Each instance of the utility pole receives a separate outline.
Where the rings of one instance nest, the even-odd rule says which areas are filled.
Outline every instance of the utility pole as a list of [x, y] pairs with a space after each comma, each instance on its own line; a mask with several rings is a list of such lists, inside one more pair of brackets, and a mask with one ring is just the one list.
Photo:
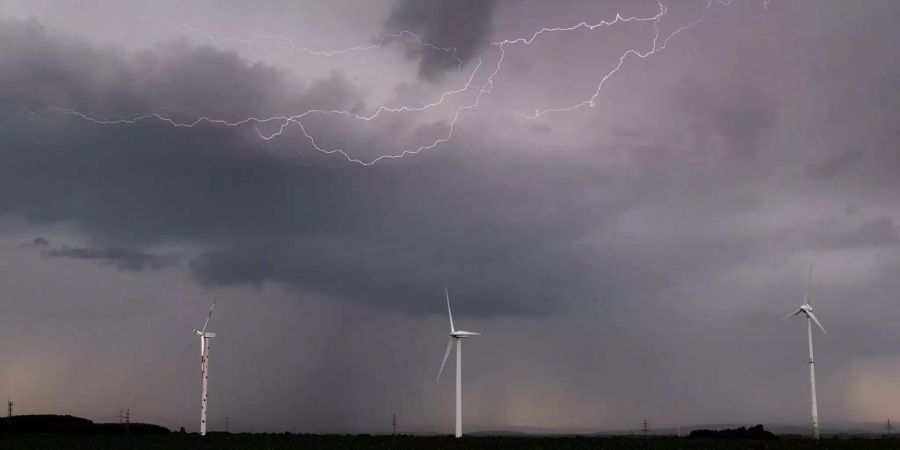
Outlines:
[[643, 420], [642, 428], [643, 436], [646, 438], [648, 435], [648, 423], [646, 419]]
[[8, 413], [7, 418], [12, 417], [13, 413], [13, 402], [10, 400], [8, 400]]
[[886, 426], [887, 430], [887, 435], [890, 436], [892, 435], [892, 424], [890, 418], [888, 418]]
[[393, 413], [392, 420], [392, 435], [396, 435], [397, 433], [397, 414], [395, 413]]
[[125, 428], [126, 434], [130, 434], [130, 408], [126, 408], [125, 419]]
[[229, 431], [229, 416], [226, 415], [225, 420], [225, 432], [228, 433]]

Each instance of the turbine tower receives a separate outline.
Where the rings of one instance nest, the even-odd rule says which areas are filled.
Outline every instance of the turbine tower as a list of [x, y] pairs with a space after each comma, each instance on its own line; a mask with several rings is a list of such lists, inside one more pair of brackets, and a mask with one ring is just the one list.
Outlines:
[[461, 349], [461, 345], [462, 339], [480, 335], [480, 333], [465, 331], [457, 331], [454, 327], [450, 305], [448, 289], [445, 288], [445, 294], [447, 302], [450, 325], [450, 339], [437, 378], [438, 382], [439, 381], [445, 365], [454, 344], [456, 344], [456, 399], [455, 422], [455, 437], [459, 439], [462, 435], [462, 401], [461, 368], [462, 364]]
[[786, 316], [785, 319], [802, 314], [807, 318], [807, 328], [808, 340], [811, 395], [812, 431], [813, 438], [819, 440], [819, 427], [817, 406], [813, 347], [812, 328], [813, 322], [825, 335], [827, 332], [821, 324], [813, 312], [813, 308], [809, 302], [809, 287], [813, 268], [810, 266], [808, 277], [804, 291], [804, 304], [800, 306], [798, 310]]
[[193, 330], [200, 337], [201, 347], [201, 366], [202, 388], [200, 435], [206, 436], [207, 414], [208, 382], [208, 365], [209, 345], [210, 339], [216, 337], [215, 333], [206, 331], [208, 323], [211, 317], [216, 301], [214, 300], [202, 330]]

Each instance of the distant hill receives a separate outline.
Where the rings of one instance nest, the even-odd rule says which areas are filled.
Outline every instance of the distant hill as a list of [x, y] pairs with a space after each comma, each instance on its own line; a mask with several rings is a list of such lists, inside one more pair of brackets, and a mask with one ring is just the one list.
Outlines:
[[501, 430], [485, 430], [483, 431], [478, 431], [467, 433], [467, 436], [483, 436], [506, 437], [518, 437], [537, 436], [541, 435], [539, 433], [535, 433], [519, 431]]
[[762, 440], [775, 439], [775, 435], [764, 429], [763, 425], [758, 425], [747, 428], [747, 427], [732, 428], [721, 430], [711, 430], [703, 429], [691, 431], [688, 437], [691, 438], [714, 439], [747, 439]]
[[[583, 427], [538, 427], [516, 426], [479, 429], [475, 426], [470, 426], [468, 436], [589, 436], [604, 437], [627, 436], [643, 436], [642, 429], [623, 429], [601, 430]], [[872, 422], [836, 422], [824, 424], [821, 430], [821, 436], [828, 436], [871, 438], [883, 436], [885, 432], [886, 423]], [[683, 425], [679, 427], [665, 427], [651, 428], [647, 430], [647, 435], [659, 437], [670, 436], [680, 436], [687, 437], [692, 430], [714, 430], [737, 429], [741, 427], [747, 427], [747, 423], [708, 423], [704, 424]], [[811, 428], [807, 425], [795, 425], [775, 423], [763, 423], [765, 429], [777, 436], [799, 437], [804, 436], [809, 436]], [[407, 434], [422, 436], [438, 436], [450, 433], [430, 430], [407, 431]]]
[[0, 418], [0, 434], [13, 433], [75, 434], [120, 434], [149, 435], [167, 434], [171, 431], [164, 427], [152, 424], [136, 423], [127, 424], [115, 423], [96, 423], [87, 419], [66, 415], [20, 415]]

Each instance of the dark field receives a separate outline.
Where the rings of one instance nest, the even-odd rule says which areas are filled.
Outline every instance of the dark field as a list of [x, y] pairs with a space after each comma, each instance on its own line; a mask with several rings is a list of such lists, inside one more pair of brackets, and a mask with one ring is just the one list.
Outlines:
[[826, 438], [817, 443], [811, 440], [786, 438], [764, 441], [712, 440], [678, 438], [572, 437], [468, 437], [456, 440], [450, 437], [378, 436], [347, 436], [252, 434], [214, 435], [202, 439], [196, 435], [171, 434], [156, 436], [114, 436], [12, 435], [0, 436], [0, 449], [165, 449], [169, 450], [190, 449], [476, 449], [519, 449], [542, 450], [593, 449], [837, 449], [900, 449], [900, 439], [838, 439]]

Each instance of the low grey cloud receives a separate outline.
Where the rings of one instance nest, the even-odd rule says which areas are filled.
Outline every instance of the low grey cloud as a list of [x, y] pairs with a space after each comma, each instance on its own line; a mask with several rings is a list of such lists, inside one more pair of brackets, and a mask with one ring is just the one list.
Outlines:
[[695, 80], [691, 80], [691, 84], [678, 90], [675, 96], [677, 109], [691, 113], [691, 126], [695, 132], [712, 135], [720, 140], [724, 149], [736, 158], [755, 161], [766, 139], [778, 122], [779, 104], [758, 85], [750, 81], [730, 80], [720, 85], [702, 84]]
[[457, 68], [461, 62], [465, 64], [475, 58], [489, 43], [493, 28], [493, 16], [497, 1], [493, 0], [428, 0], [424, 1], [408, 0], [396, 0], [385, 25], [386, 29], [394, 32], [411, 31], [417, 34], [425, 42], [440, 47], [453, 47], [455, 52], [437, 51], [431, 48], [412, 45], [406, 46], [406, 52], [409, 57], [419, 59], [419, 75], [426, 80], [437, 80], [445, 71]]
[[862, 160], [865, 154], [861, 149], [849, 149], [823, 161], [813, 164], [808, 165], [805, 171], [807, 175], [813, 178], [824, 179], [829, 179], [835, 177], [838, 173]]
[[888, 216], [880, 216], [866, 220], [859, 224], [852, 227], [829, 227], [814, 240], [814, 248], [846, 249], [859, 248], [874, 248], [895, 246], [900, 244], [900, 228], [894, 225], [892, 217]]
[[44, 251], [42, 255], [49, 258], [66, 258], [82, 260], [89, 260], [113, 266], [121, 270], [135, 271], [158, 270], [176, 265], [179, 261], [179, 257], [170, 255], [158, 255], [121, 247], [93, 248], [64, 248]]

